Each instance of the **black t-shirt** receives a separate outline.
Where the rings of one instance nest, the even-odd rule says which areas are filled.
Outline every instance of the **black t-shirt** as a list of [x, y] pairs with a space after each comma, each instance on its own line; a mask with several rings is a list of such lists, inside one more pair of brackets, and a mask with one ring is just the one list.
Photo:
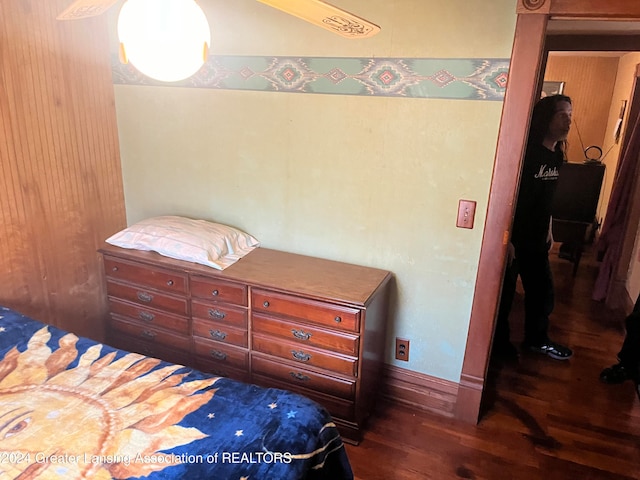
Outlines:
[[562, 150], [551, 151], [541, 144], [529, 146], [525, 156], [512, 232], [512, 241], [516, 249], [539, 250], [546, 250], [552, 206], [560, 171], [564, 158]]

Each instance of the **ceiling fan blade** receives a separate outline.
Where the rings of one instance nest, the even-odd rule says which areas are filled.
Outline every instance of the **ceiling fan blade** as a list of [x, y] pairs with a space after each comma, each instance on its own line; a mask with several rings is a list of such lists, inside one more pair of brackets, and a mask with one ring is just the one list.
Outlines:
[[59, 20], [72, 20], [85, 18], [99, 15], [105, 12], [114, 4], [119, 0], [75, 0], [74, 2], [55, 18]]
[[367, 38], [375, 35], [380, 31], [380, 27], [364, 19], [332, 5], [320, 0], [257, 0], [263, 3], [295, 16], [347, 38]]

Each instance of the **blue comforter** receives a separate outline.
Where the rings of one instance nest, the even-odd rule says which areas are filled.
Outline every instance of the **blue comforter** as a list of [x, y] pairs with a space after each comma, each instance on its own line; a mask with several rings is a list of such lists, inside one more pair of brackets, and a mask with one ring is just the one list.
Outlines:
[[221, 480], [354, 479], [342, 440], [328, 412], [318, 404], [302, 396], [282, 390], [263, 388], [208, 374], [148, 357], [115, 349], [38, 322], [8, 308], [0, 307], [0, 478], [15, 478], [22, 474], [27, 478], [60, 479], [92, 478], [209, 479]]

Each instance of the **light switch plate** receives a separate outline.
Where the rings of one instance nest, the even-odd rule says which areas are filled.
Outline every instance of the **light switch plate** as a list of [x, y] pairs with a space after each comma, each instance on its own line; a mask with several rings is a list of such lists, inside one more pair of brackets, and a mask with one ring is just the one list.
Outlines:
[[460, 200], [458, 210], [457, 221], [456, 226], [460, 228], [465, 228], [472, 229], [474, 224], [475, 211], [476, 207], [476, 202], [469, 200]]

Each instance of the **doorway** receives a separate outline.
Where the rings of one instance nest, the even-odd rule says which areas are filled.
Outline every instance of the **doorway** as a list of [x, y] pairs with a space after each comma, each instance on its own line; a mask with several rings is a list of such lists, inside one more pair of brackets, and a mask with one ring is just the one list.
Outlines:
[[[506, 92], [484, 233], [466, 348], [456, 404], [456, 417], [475, 424], [480, 420], [482, 399], [488, 370], [490, 349], [505, 263], [507, 245], [517, 189], [517, 182], [524, 150], [524, 144], [529, 125], [529, 117], [538, 91], [538, 82], [543, 66], [545, 40], [550, 19], [556, 20], [571, 19], [570, 22], [585, 21], [594, 18], [602, 19], [596, 23], [610, 26], [622, 20], [640, 20], [640, 4], [620, 1], [599, 2], [586, 5], [582, 2], [564, 0], [532, 2], [528, 0], [519, 0], [517, 8], [518, 15], [511, 62], [509, 84]], [[634, 32], [627, 30], [621, 41], [627, 43], [629, 51], [640, 51], [640, 29]], [[581, 49], [592, 50], [603, 48], [611, 50], [606, 42], [599, 42], [599, 48], [593, 48], [585, 43]], [[580, 37], [582, 33], [576, 33], [574, 40]]]
[[[545, 357], [540, 359], [526, 351], [521, 351], [520, 362], [492, 360], [486, 381], [480, 417], [491, 411], [512, 392], [504, 378], [509, 378], [513, 385], [518, 385], [517, 377], [521, 376], [529, 384], [550, 384], [545, 381], [557, 375], [566, 375], [566, 395], [573, 396], [579, 387], [571, 386], [574, 378], [583, 378], [585, 382], [597, 381], [600, 370], [615, 361], [615, 351], [609, 351], [621, 344], [621, 321], [628, 312], [605, 308], [605, 303], [592, 301], [592, 295], [599, 266], [594, 244], [585, 243], [585, 258], [574, 266], [561, 256], [560, 241], [569, 238], [560, 236], [554, 220], [555, 243], [549, 254], [555, 284], [556, 304], [551, 319], [549, 333], [553, 340], [574, 350], [576, 356], [571, 361], [561, 365]], [[545, 51], [538, 83], [538, 89], [544, 81], [548, 91], [559, 86], [573, 101], [573, 120], [567, 153], [568, 164], [561, 169], [556, 201], [562, 192], [571, 194], [565, 201], [577, 196], [586, 201], [590, 181], [585, 173], [604, 173], [604, 164], [593, 164], [593, 146], [600, 148], [607, 163], [607, 176], [614, 178], [617, 168], [617, 158], [622, 149], [624, 131], [633, 108], [621, 112], [616, 108], [620, 97], [633, 106], [632, 88], [640, 53], [584, 51], [579, 44], [574, 44], [571, 51]], [[518, 346], [523, 339], [523, 288], [519, 283], [510, 317], [512, 345]], [[593, 206], [590, 220], [601, 220], [605, 213], [610, 189], [608, 189], [600, 212]], [[618, 144], [614, 139], [615, 121], [621, 113], [623, 118]], [[585, 226], [587, 218], [581, 219], [558, 215], [558, 219], [571, 220], [568, 224]], [[581, 182], [567, 192], [566, 183], [572, 176]], [[629, 229], [632, 245], [636, 240], [637, 220]], [[571, 208], [564, 208], [556, 213], [566, 213]], [[587, 232], [585, 228], [582, 232], [583, 240]], [[595, 194], [600, 195], [600, 184]], [[600, 346], [594, 336], [600, 337]], [[633, 304], [626, 294], [628, 303]]]

